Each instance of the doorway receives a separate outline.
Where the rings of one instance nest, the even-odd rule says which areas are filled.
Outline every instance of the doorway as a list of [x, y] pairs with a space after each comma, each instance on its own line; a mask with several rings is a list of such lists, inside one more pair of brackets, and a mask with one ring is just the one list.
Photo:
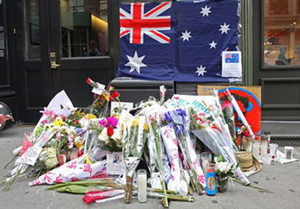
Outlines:
[[90, 92], [90, 87], [86, 85], [85, 81], [88, 76], [103, 84], [107, 85], [114, 76], [116, 69], [119, 51], [118, 46], [118, 14], [118, 6], [115, 5], [118, 1], [100, 0], [16, 0], [17, 3], [13, 5], [16, 9], [14, 10], [15, 25], [14, 34], [15, 42], [17, 85], [19, 120], [26, 123], [35, 123], [40, 116], [39, 111], [48, 104], [52, 97], [61, 90], [65, 90], [75, 107], [84, 107], [90, 104], [92, 100], [92, 95]]
[[255, 85], [262, 85], [262, 109], [263, 113], [262, 118], [263, 121], [300, 121], [300, 1], [296, 0], [283, 1], [279, 0], [255, 0], [253, 3], [253, 37], [255, 37], [253, 41], [254, 69], [253, 81]]

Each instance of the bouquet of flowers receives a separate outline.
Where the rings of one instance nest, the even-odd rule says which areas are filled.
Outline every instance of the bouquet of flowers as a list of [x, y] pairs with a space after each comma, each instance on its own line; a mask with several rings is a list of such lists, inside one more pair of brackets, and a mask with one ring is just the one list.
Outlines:
[[145, 122], [145, 117], [136, 116], [131, 120], [126, 121], [124, 127], [123, 143], [124, 141], [123, 153], [123, 157], [125, 162], [126, 170], [126, 186], [125, 201], [126, 203], [130, 203], [131, 198], [132, 194], [132, 187], [133, 175], [139, 163], [143, 153], [146, 140], [148, 132], [147, 130], [148, 130], [147, 126]]
[[[111, 101], [116, 101], [120, 102], [119, 96], [120, 96], [118, 92], [114, 90], [114, 88], [110, 86], [107, 91], [105, 88], [105, 86], [99, 83], [94, 81], [90, 78], [87, 78], [86, 81], [87, 84], [93, 87], [92, 93], [94, 93], [94, 100], [90, 108], [90, 112], [98, 118], [104, 117], [108, 115], [108, 109], [110, 100]], [[118, 111], [121, 112], [121, 110]]]
[[164, 192], [164, 197], [162, 201], [164, 207], [168, 207], [168, 203], [167, 190], [165, 181], [165, 177], [163, 159], [163, 152], [164, 152], [160, 129], [161, 127], [161, 121], [164, 115], [165, 109], [160, 106], [159, 106], [154, 105], [149, 108], [145, 110], [146, 114], [146, 117], [150, 132], [150, 136], [149, 143], [150, 143], [153, 150], [152, 151], [152, 155], [154, 155], [154, 160], [156, 168], [158, 168], [160, 176], [160, 180], [162, 188]]
[[227, 161], [224, 161], [222, 155], [220, 155], [216, 160], [217, 179], [218, 185], [218, 191], [221, 192], [226, 192], [228, 187], [228, 182], [229, 178], [235, 178], [235, 170], [237, 169], [238, 165], [234, 165], [231, 163]]
[[118, 118], [114, 117], [109, 117], [105, 118], [99, 119], [91, 123], [91, 130], [98, 136], [99, 144], [101, 148], [101, 149], [106, 150], [112, 152], [118, 152], [122, 151], [122, 130], [120, 126], [117, 126], [118, 122]]
[[174, 128], [176, 134], [178, 139], [178, 143], [182, 153], [183, 153], [184, 159], [186, 163], [189, 167], [190, 168], [190, 172], [191, 182], [194, 189], [198, 194], [202, 194], [202, 190], [205, 188], [206, 184], [206, 180], [198, 159], [197, 159], [194, 146], [192, 144], [189, 133], [190, 123], [188, 115], [186, 110], [182, 109], [174, 109], [176, 110], [169, 111], [165, 114], [165, 118], [167, 123], [172, 127]]

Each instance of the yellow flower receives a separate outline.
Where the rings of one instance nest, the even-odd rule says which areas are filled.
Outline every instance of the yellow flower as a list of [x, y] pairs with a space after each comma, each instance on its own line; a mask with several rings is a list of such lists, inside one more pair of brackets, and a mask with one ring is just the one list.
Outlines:
[[102, 94], [105, 99], [105, 100], [109, 101], [110, 100], [110, 96], [108, 92], [107, 94], [106, 92]]
[[96, 116], [92, 114], [89, 114], [85, 117], [88, 119], [96, 119]]
[[85, 159], [86, 163], [88, 164], [92, 164], [91, 160], [90, 159], [88, 155]]
[[132, 121], [131, 126], [132, 127], [140, 125], [139, 124], [139, 117], [136, 118], [136, 119]]
[[109, 91], [113, 91], [115, 88], [113, 86], [109, 86]]
[[82, 142], [78, 142], [77, 144], [76, 142], [76, 146], [78, 149], [82, 147]]
[[145, 124], [144, 127], [144, 131], [148, 133], [149, 132], [149, 128], [148, 124]]
[[62, 119], [58, 117], [58, 119], [57, 117], [54, 121], [54, 126], [62, 126], [64, 123]]

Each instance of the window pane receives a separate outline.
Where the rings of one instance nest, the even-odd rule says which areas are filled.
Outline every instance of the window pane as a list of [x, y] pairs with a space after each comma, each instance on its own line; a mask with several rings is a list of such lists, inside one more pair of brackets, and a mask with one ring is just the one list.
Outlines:
[[25, 13], [24, 11], [25, 17], [25, 36], [26, 40], [25, 43], [26, 55], [26, 59], [29, 59], [40, 58], [40, 52], [41, 48], [40, 43], [40, 27], [39, 12], [39, 8], [38, 1], [34, 0], [26, 0], [25, 3]]
[[264, 4], [264, 62], [265, 66], [274, 66], [279, 65], [283, 66], [292, 65], [300, 65], [300, 32], [298, 28], [300, 28], [300, 17], [298, 9], [300, 5], [300, 0], [292, 0], [288, 1], [276, 0], [265, 0]]
[[98, 56], [103, 56], [108, 55], [108, 33], [107, 10], [107, 0], [60, 0], [61, 18], [61, 27], [62, 35], [61, 33], [62, 45], [62, 57], [75, 57]]

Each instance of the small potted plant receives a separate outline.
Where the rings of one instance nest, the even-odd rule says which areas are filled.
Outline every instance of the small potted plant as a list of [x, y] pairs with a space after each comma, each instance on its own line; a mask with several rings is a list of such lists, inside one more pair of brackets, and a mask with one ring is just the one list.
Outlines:
[[225, 162], [223, 158], [221, 155], [217, 158], [216, 162], [217, 178], [217, 184], [218, 192], [222, 193], [227, 192], [228, 186], [228, 180], [235, 177], [234, 172], [238, 165], [236, 166], [226, 161]]

